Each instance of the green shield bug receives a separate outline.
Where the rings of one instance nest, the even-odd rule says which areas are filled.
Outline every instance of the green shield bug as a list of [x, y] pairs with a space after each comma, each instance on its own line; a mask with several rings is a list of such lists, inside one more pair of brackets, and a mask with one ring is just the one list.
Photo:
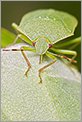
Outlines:
[[[57, 43], [62, 40], [73, 35], [78, 22], [77, 23], [77, 19], [73, 16], [65, 12], [55, 10], [51, 9], [41, 9], [43, 10], [38, 10], [31, 12], [28, 13], [24, 15], [19, 25], [19, 26], [14, 23], [12, 25], [14, 29], [18, 32], [18, 34], [14, 42], [14, 43], [16, 42], [18, 38], [20, 38], [30, 45], [34, 47], [33, 48], [26, 46], [22, 46], [21, 49], [20, 49], [28, 65], [28, 68], [26, 72], [25, 73], [26, 76], [31, 67], [31, 64], [26, 56], [24, 52], [24, 50], [28, 50], [35, 52], [39, 55], [40, 55], [40, 62], [41, 62], [44, 55], [44, 54], [48, 56], [48, 57], [53, 59], [53, 61], [49, 64], [45, 66], [40, 69], [39, 70], [40, 83], [42, 82], [41, 73], [41, 72], [49, 66], [56, 62], [57, 58], [55, 57], [63, 58], [72, 62], [76, 63], [76, 60], [74, 60], [77, 54], [76, 51], [68, 50], [66, 50], [55, 48], [56, 43]], [[73, 44], [79, 42], [80, 38], [80, 37], [77, 38], [68, 42], [64, 42], [64, 45], [68, 45]], [[63, 54], [69, 55], [73, 55], [73, 57], [71, 58], [69, 58]], [[11, 49], [14, 51], [19, 50], [17, 49]], [[61, 44], [60, 45], [61, 47]]]

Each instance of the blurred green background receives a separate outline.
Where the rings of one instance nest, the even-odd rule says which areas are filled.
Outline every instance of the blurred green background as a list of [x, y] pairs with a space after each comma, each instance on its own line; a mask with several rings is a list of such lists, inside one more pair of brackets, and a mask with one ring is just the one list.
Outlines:
[[[80, 36], [81, 34], [81, 2], [79, 1], [2, 1], [1, 4], [1, 26], [13, 32], [14, 32], [13, 27], [12, 29], [11, 25], [14, 21], [16, 24], [20, 24], [19, 23], [23, 15], [28, 12], [38, 9], [46, 9], [51, 8], [64, 11], [69, 13], [73, 15], [77, 18], [78, 22], [78, 25], [75, 31], [75, 33], [74, 38]], [[75, 50], [76, 50], [78, 54], [77, 58], [79, 71], [81, 70], [81, 45], [80, 45], [78, 46], [77, 46]]]

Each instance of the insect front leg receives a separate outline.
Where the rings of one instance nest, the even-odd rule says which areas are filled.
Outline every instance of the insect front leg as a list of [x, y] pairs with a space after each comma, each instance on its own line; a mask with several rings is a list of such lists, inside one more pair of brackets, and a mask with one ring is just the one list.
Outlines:
[[38, 83], [42, 83], [42, 79], [41, 74], [44, 70], [56, 62], [56, 60], [55, 60], [50, 63], [46, 65], [40, 69], [39, 68], [39, 72], [38, 70], [39, 74], [40, 82]]
[[26, 69], [25, 75], [27, 76], [28, 73], [31, 67], [31, 64], [29, 60], [24, 52], [24, 50], [22, 46], [20, 49], [23, 56], [28, 66], [27, 71]]
[[25, 75], [27, 76], [28, 73], [31, 67], [31, 64], [29, 60], [24, 52], [25, 51], [30, 51], [35, 52], [36, 51], [35, 48], [28, 47], [26, 46], [22, 46], [21, 49], [20, 49], [23, 56], [26, 61], [26, 62], [28, 66], [27, 71], [26, 69]]
[[28, 73], [31, 67], [31, 64], [24, 51], [30, 51], [34, 52], [37, 51], [33, 48], [27, 46], [23, 46], [19, 49], [3, 49], [3, 51], [21, 51], [22, 54], [28, 66], [27, 71], [26, 69], [25, 75], [27, 76]]
[[41, 64], [43, 59], [43, 55], [40, 55], [39, 64]]
[[19, 38], [31, 45], [32, 45], [32, 41], [24, 34], [23, 33], [19, 28], [17, 24], [13, 23], [12, 22], [12, 26], [19, 34], [17, 35], [21, 35], [17, 38]]
[[20, 39], [22, 40], [20, 41], [25, 41], [26, 42], [30, 45], [32, 46], [32, 44], [31, 40], [24, 35], [20, 33], [21, 34], [18, 34], [12, 44], [7, 45], [7, 47], [6, 48], [15, 44], [16, 44], [17, 40]]
[[26, 69], [25, 75], [27, 76], [28, 73], [31, 67], [31, 64], [24, 51], [30, 51], [35, 52], [35, 49], [30, 47], [24, 46], [23, 45], [20, 49], [23, 56], [28, 66], [27, 71]]
[[46, 52], [46, 54], [49, 58], [53, 59], [53, 61], [39, 69], [38, 71], [40, 80], [39, 83], [42, 83], [42, 79], [41, 74], [44, 70], [56, 62], [57, 59], [53, 54], [49, 53]]

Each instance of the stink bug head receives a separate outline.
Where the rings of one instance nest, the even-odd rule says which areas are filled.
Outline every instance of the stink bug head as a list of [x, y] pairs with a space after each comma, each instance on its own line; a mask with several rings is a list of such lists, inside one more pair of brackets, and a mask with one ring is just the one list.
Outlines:
[[35, 42], [36, 53], [40, 55], [45, 54], [49, 47], [49, 45], [47, 41], [46, 42], [46, 38], [42, 37], [41, 37], [37, 39], [36, 44]]

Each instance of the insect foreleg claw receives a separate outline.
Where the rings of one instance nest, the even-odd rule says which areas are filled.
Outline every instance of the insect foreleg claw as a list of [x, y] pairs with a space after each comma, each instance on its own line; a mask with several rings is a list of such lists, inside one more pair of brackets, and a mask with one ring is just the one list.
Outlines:
[[30, 71], [31, 66], [29, 66], [25, 73], [26, 78], [28, 75], [29, 70]]

